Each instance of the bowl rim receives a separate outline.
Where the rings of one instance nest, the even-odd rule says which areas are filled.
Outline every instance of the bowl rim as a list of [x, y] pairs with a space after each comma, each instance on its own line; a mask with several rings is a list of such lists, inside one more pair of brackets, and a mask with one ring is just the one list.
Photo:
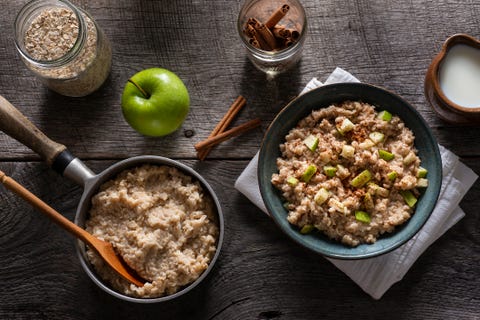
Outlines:
[[[343, 260], [357, 260], [370, 258], [390, 252], [404, 244], [414, 236], [423, 226], [426, 223], [435, 207], [440, 191], [442, 179], [442, 173], [441, 158], [438, 144], [430, 128], [425, 120], [415, 108], [404, 99], [391, 91], [379, 86], [366, 83], [337, 83], [325, 85], [314, 89], [304, 94], [298, 96], [287, 104], [277, 115], [270, 124], [264, 136], [259, 153], [259, 158], [257, 170], [258, 183], [261, 195], [268, 213], [282, 232], [295, 242], [301, 246], [326, 257]], [[262, 179], [264, 167], [262, 161], [268, 151], [265, 146], [271, 132], [274, 124], [278, 123], [285, 113], [298, 103], [302, 103], [310, 95], [319, 94], [325, 91], [334, 90], [342, 90], [347, 93], [354, 87], [376, 91], [388, 96], [409, 109], [426, 133], [434, 153], [434, 167], [437, 172], [433, 172], [428, 174], [435, 176], [437, 182], [428, 189], [433, 201], [426, 202], [427, 211], [417, 223], [417, 227], [409, 229], [405, 232], [404, 237], [399, 239], [392, 244], [375, 251], [369, 250], [355, 250], [360, 247], [371, 246], [376, 244], [361, 244], [356, 247], [349, 247], [334, 240], [329, 239], [324, 235], [320, 233], [321, 242], [329, 242], [335, 245], [341, 245], [343, 249], [353, 252], [348, 254], [344, 253], [332, 252], [323, 248], [313, 247], [304, 242], [304, 238], [300, 237], [298, 231], [293, 232], [286, 229], [285, 224], [285, 216], [280, 217], [281, 214], [276, 212], [272, 204], [267, 199], [267, 191], [268, 187], [272, 188], [270, 180], [266, 181]], [[413, 213], [409, 220], [396, 228], [394, 232], [387, 234], [381, 235], [376, 243], [385, 238], [387, 239], [393, 237], [406, 227], [415, 215]], [[310, 111], [305, 113], [303, 117], [299, 117], [298, 121], [308, 115], [311, 111], [326, 107], [333, 102], [324, 102], [325, 105], [317, 104], [317, 106], [306, 108]], [[353, 99], [340, 98], [334, 102], [348, 101]], [[358, 100], [364, 100], [367, 98], [358, 98]], [[290, 126], [287, 132], [294, 127]], [[279, 154], [278, 148], [275, 152]], [[281, 137], [282, 142], [285, 137]]]

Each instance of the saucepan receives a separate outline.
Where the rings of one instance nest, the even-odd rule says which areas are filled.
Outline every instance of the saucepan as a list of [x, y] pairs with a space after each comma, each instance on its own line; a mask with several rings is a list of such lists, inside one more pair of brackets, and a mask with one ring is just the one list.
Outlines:
[[77, 225], [83, 228], [88, 217], [92, 197], [97, 193], [100, 186], [105, 182], [112, 179], [121, 172], [128, 168], [132, 168], [145, 164], [164, 165], [174, 167], [197, 180], [211, 197], [214, 203], [219, 232], [216, 247], [216, 251], [208, 267], [197, 280], [188, 285], [174, 294], [156, 298], [136, 298], [125, 295], [112, 289], [99, 277], [87, 258], [85, 245], [81, 241], [76, 242], [77, 253], [82, 267], [93, 282], [106, 292], [123, 300], [140, 303], [155, 303], [173, 299], [182, 295], [196, 287], [210, 272], [218, 258], [223, 241], [224, 231], [224, 224], [223, 215], [220, 203], [214, 191], [204, 178], [194, 170], [178, 161], [159, 156], [148, 155], [132, 157], [114, 164], [98, 174], [89, 169], [82, 161], [73, 155], [65, 146], [50, 139], [31, 123], [26, 117], [4, 98], [0, 95], [0, 129], [7, 134], [31, 149], [43, 158], [51, 168], [83, 187], [83, 193], [77, 209], [74, 221]]

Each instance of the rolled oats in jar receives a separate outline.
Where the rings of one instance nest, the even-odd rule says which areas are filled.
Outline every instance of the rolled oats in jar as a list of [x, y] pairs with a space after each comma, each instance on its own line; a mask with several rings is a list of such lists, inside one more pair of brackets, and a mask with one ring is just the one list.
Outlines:
[[87, 95], [95, 91], [104, 83], [110, 72], [112, 52], [110, 43], [96, 23], [88, 13], [65, 0], [34, 0], [26, 4], [17, 15], [15, 22], [15, 43], [18, 51], [24, 63], [49, 89], [66, 96], [79, 97]]

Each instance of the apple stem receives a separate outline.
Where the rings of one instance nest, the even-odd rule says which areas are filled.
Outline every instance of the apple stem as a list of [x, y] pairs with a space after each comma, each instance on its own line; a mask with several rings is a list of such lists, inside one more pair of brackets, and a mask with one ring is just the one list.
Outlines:
[[132, 83], [145, 97], [147, 100], [150, 96], [150, 95], [136, 83], [131, 79], [128, 79], [128, 82]]

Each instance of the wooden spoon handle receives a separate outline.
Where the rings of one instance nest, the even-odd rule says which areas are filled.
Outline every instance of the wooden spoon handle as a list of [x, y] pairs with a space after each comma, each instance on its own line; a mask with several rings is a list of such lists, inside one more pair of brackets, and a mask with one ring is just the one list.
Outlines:
[[15, 193], [21, 197], [29, 203], [34, 207], [47, 216], [63, 228], [86, 243], [90, 245], [92, 236], [87, 232], [73, 223], [33, 194], [13, 179], [9, 177], [3, 172], [0, 169], [0, 182], [7, 188]]
[[0, 96], [0, 129], [7, 134], [20, 142], [34, 151], [45, 159], [48, 165], [52, 165], [55, 159], [60, 153], [67, 148], [63, 145], [55, 142], [51, 140], [46, 136], [34, 125], [17, 109], [9, 102], [4, 97]]

